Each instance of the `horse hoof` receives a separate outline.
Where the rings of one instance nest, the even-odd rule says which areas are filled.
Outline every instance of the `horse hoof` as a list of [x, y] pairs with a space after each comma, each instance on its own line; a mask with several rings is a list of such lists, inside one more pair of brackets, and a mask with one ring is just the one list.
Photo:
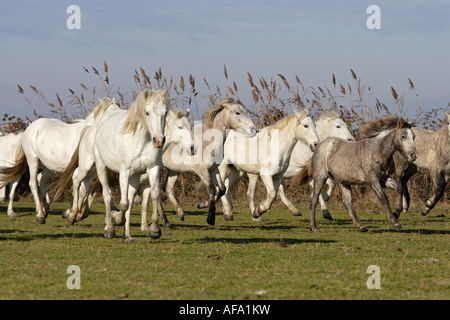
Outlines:
[[171, 229], [172, 227], [170, 223], [171, 222], [166, 222], [168, 223], [164, 223], [163, 226], [164, 229]]
[[423, 207], [421, 214], [424, 216], [426, 216], [430, 210], [429, 208], [425, 207], [424, 209]]
[[206, 220], [209, 225], [214, 226], [215, 224], [215, 217], [214, 215], [212, 216], [208, 216], [207, 220]]
[[364, 226], [362, 227], [360, 227], [359, 230], [361, 232], [368, 232], [368, 229]]
[[314, 233], [319, 232], [320, 232], [320, 229], [316, 228], [310, 228], [310, 231]]
[[396, 223], [392, 226], [396, 229], [402, 229], [402, 227], [400, 223]]
[[134, 241], [131, 237], [128, 237], [124, 238], [124, 243], [134, 243]]
[[157, 239], [161, 237], [161, 230], [160, 230], [157, 232], [149, 231], [149, 236], [153, 239]]
[[115, 231], [113, 230], [105, 230], [104, 233], [104, 237], [108, 239], [112, 239], [115, 238]]
[[232, 221], [234, 220], [233, 215], [225, 215], [224, 213], [223, 218], [225, 221]]
[[328, 209], [325, 209], [321, 212], [323, 212], [323, 218], [330, 220], [334, 220], [333, 219]]
[[45, 218], [41, 217], [36, 217], [36, 219], [37, 223], [41, 224], [45, 224], [46, 222]]
[[291, 214], [294, 216], [302, 216], [302, 214], [298, 211], [294, 212]]
[[179, 214], [177, 214], [177, 218], [181, 221], [184, 221], [184, 213], [183, 215]]
[[7, 214], [10, 218], [17, 218], [18, 217], [17, 213], [13, 212], [11, 212]]

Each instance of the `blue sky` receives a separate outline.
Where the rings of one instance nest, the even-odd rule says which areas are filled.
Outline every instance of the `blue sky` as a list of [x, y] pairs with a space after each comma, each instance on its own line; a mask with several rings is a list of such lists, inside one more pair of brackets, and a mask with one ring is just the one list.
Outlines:
[[[164, 75], [178, 79], [182, 75], [186, 78], [192, 73], [200, 86], [204, 76], [211, 85], [227, 86], [222, 67], [227, 66], [229, 78], [236, 82], [242, 95], [250, 91], [247, 80], [247, 71], [255, 78], [275, 79], [280, 72], [291, 82], [297, 74], [306, 85], [332, 87], [331, 78], [334, 72], [338, 82], [351, 82], [350, 68], [355, 71], [364, 84], [372, 86], [375, 96], [388, 105], [392, 105], [389, 87], [394, 86], [400, 94], [405, 92], [412, 112], [416, 106], [412, 93], [408, 91], [408, 78], [413, 79], [423, 109], [446, 107], [450, 100], [450, 1], [266, 1], [227, 1], [108, 1], [44, 0], [34, 1], [2, 0], [0, 4], [0, 106], [2, 114], [6, 112], [19, 115], [30, 115], [34, 107], [44, 114], [47, 109], [40, 106], [37, 99], [30, 99], [34, 104], [31, 108], [17, 91], [17, 85], [35, 85], [51, 100], [58, 92], [64, 100], [70, 88], [79, 88], [79, 83], [90, 82], [82, 68], [92, 66], [101, 69], [104, 61], [108, 63], [112, 84], [124, 90], [135, 89], [132, 72], [141, 66], [151, 75], [161, 66]], [[67, 6], [77, 4], [81, 10], [81, 30], [70, 30], [66, 28]], [[381, 30], [366, 29], [367, 6], [377, 4], [381, 10]], [[206, 100], [199, 98], [200, 108], [207, 106]], [[33, 98], [33, 94], [28, 91], [27, 96]]]

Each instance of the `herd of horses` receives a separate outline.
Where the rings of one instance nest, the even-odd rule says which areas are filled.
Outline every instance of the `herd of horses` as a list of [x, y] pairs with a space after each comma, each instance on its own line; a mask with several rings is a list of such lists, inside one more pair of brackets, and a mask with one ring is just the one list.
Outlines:
[[[431, 131], [413, 127], [402, 118], [392, 117], [375, 120], [361, 131], [362, 139], [355, 141], [339, 110], [335, 108], [324, 111], [314, 122], [307, 109], [299, 109], [274, 124], [258, 130], [244, 107], [235, 98], [226, 98], [204, 112], [202, 122], [192, 127], [188, 111], [175, 111], [170, 109], [170, 100], [167, 89], [151, 90], [146, 89], [139, 93], [129, 109], [121, 109], [115, 99], [103, 98], [87, 117], [69, 124], [57, 119], [40, 118], [31, 123], [24, 131], [0, 136], [0, 175], [1, 201], [5, 200], [6, 185], [10, 185], [8, 216], [16, 218], [13, 208], [14, 193], [21, 176], [28, 170], [30, 175], [29, 185], [36, 204], [36, 221], [41, 224], [45, 223], [51, 201], [59, 198], [72, 182], [72, 204], [62, 215], [72, 224], [88, 217], [93, 198], [100, 184], [105, 205], [105, 238], [115, 238], [115, 226], [124, 225], [124, 242], [133, 242], [130, 231], [130, 216], [136, 193], [142, 185], [142, 208], [141, 229], [155, 239], [161, 237], [160, 217], [164, 227], [171, 227], [161, 203], [160, 173], [163, 166], [168, 169], [165, 191], [169, 201], [174, 205], [178, 219], [184, 220], [183, 207], [173, 191], [180, 172], [192, 172], [199, 176], [208, 193], [208, 198], [198, 204], [198, 208], [208, 208], [207, 224], [215, 225], [216, 203], [222, 200], [224, 220], [233, 220], [233, 208], [230, 191], [233, 185], [246, 173], [249, 180], [247, 194], [253, 219], [258, 220], [262, 214], [269, 210], [278, 195], [293, 215], [301, 214], [284, 193], [283, 179], [294, 178], [296, 183], [303, 184], [309, 183], [312, 189], [310, 204], [310, 231], [318, 231], [315, 220], [316, 205], [320, 202], [324, 218], [333, 219], [325, 204], [337, 184], [340, 188], [344, 204], [355, 226], [362, 232], [367, 231], [353, 210], [351, 185], [368, 184], [381, 201], [394, 228], [400, 229], [399, 215], [408, 211], [410, 199], [407, 183], [420, 167], [429, 170], [435, 192], [426, 202], [421, 214], [426, 215], [441, 198], [450, 179], [450, 112], [445, 112], [446, 118], [439, 130]], [[399, 195], [397, 209], [392, 213], [385, 191], [385, 187], [395, 189]], [[255, 206], [255, 188], [260, 177], [266, 189], [266, 198]], [[120, 190], [119, 208], [114, 205], [110, 187], [117, 173]], [[47, 186], [50, 177], [55, 173], [62, 174], [54, 185]], [[150, 199], [152, 203], [151, 225], [146, 221]], [[327, 193], [322, 192], [327, 183]]]

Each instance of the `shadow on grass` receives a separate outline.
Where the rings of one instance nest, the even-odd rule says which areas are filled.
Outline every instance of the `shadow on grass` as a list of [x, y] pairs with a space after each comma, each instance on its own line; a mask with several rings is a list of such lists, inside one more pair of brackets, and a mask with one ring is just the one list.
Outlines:
[[284, 245], [300, 244], [313, 243], [332, 243], [336, 242], [335, 240], [311, 239], [283, 238], [282, 239], [278, 238], [251, 238], [253, 237], [247, 238], [238, 238], [216, 237], [207, 237], [203, 238], [192, 240], [193, 243], [219, 243], [217, 242], [224, 243], [242, 244], [259, 243], [272, 243], [277, 244], [281, 243]]
[[69, 238], [73, 239], [94, 238], [103, 238], [103, 233], [70, 233], [48, 234], [41, 234], [17, 236], [8, 237], [6, 236], [2, 236], [2, 234], [13, 234], [18, 232], [21, 233], [25, 233], [25, 231], [15, 230], [0, 230], [0, 242], [6, 240], [10, 241], [25, 242], [36, 240], [49, 239], [56, 239]]

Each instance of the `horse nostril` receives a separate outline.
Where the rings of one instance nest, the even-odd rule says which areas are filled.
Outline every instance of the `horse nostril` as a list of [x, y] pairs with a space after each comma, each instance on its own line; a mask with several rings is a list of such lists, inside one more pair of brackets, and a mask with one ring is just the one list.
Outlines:
[[152, 140], [154, 144], [158, 143], [156, 142], [156, 138], [154, 136]]
[[166, 140], [166, 139], [165, 135], [162, 139], [162, 144], [164, 144]]
[[191, 148], [191, 155], [195, 155], [196, 151], [195, 153], [195, 147], [193, 146], [191, 146], [190, 150]]
[[315, 149], [318, 145], [318, 143], [314, 143], [314, 144]]

